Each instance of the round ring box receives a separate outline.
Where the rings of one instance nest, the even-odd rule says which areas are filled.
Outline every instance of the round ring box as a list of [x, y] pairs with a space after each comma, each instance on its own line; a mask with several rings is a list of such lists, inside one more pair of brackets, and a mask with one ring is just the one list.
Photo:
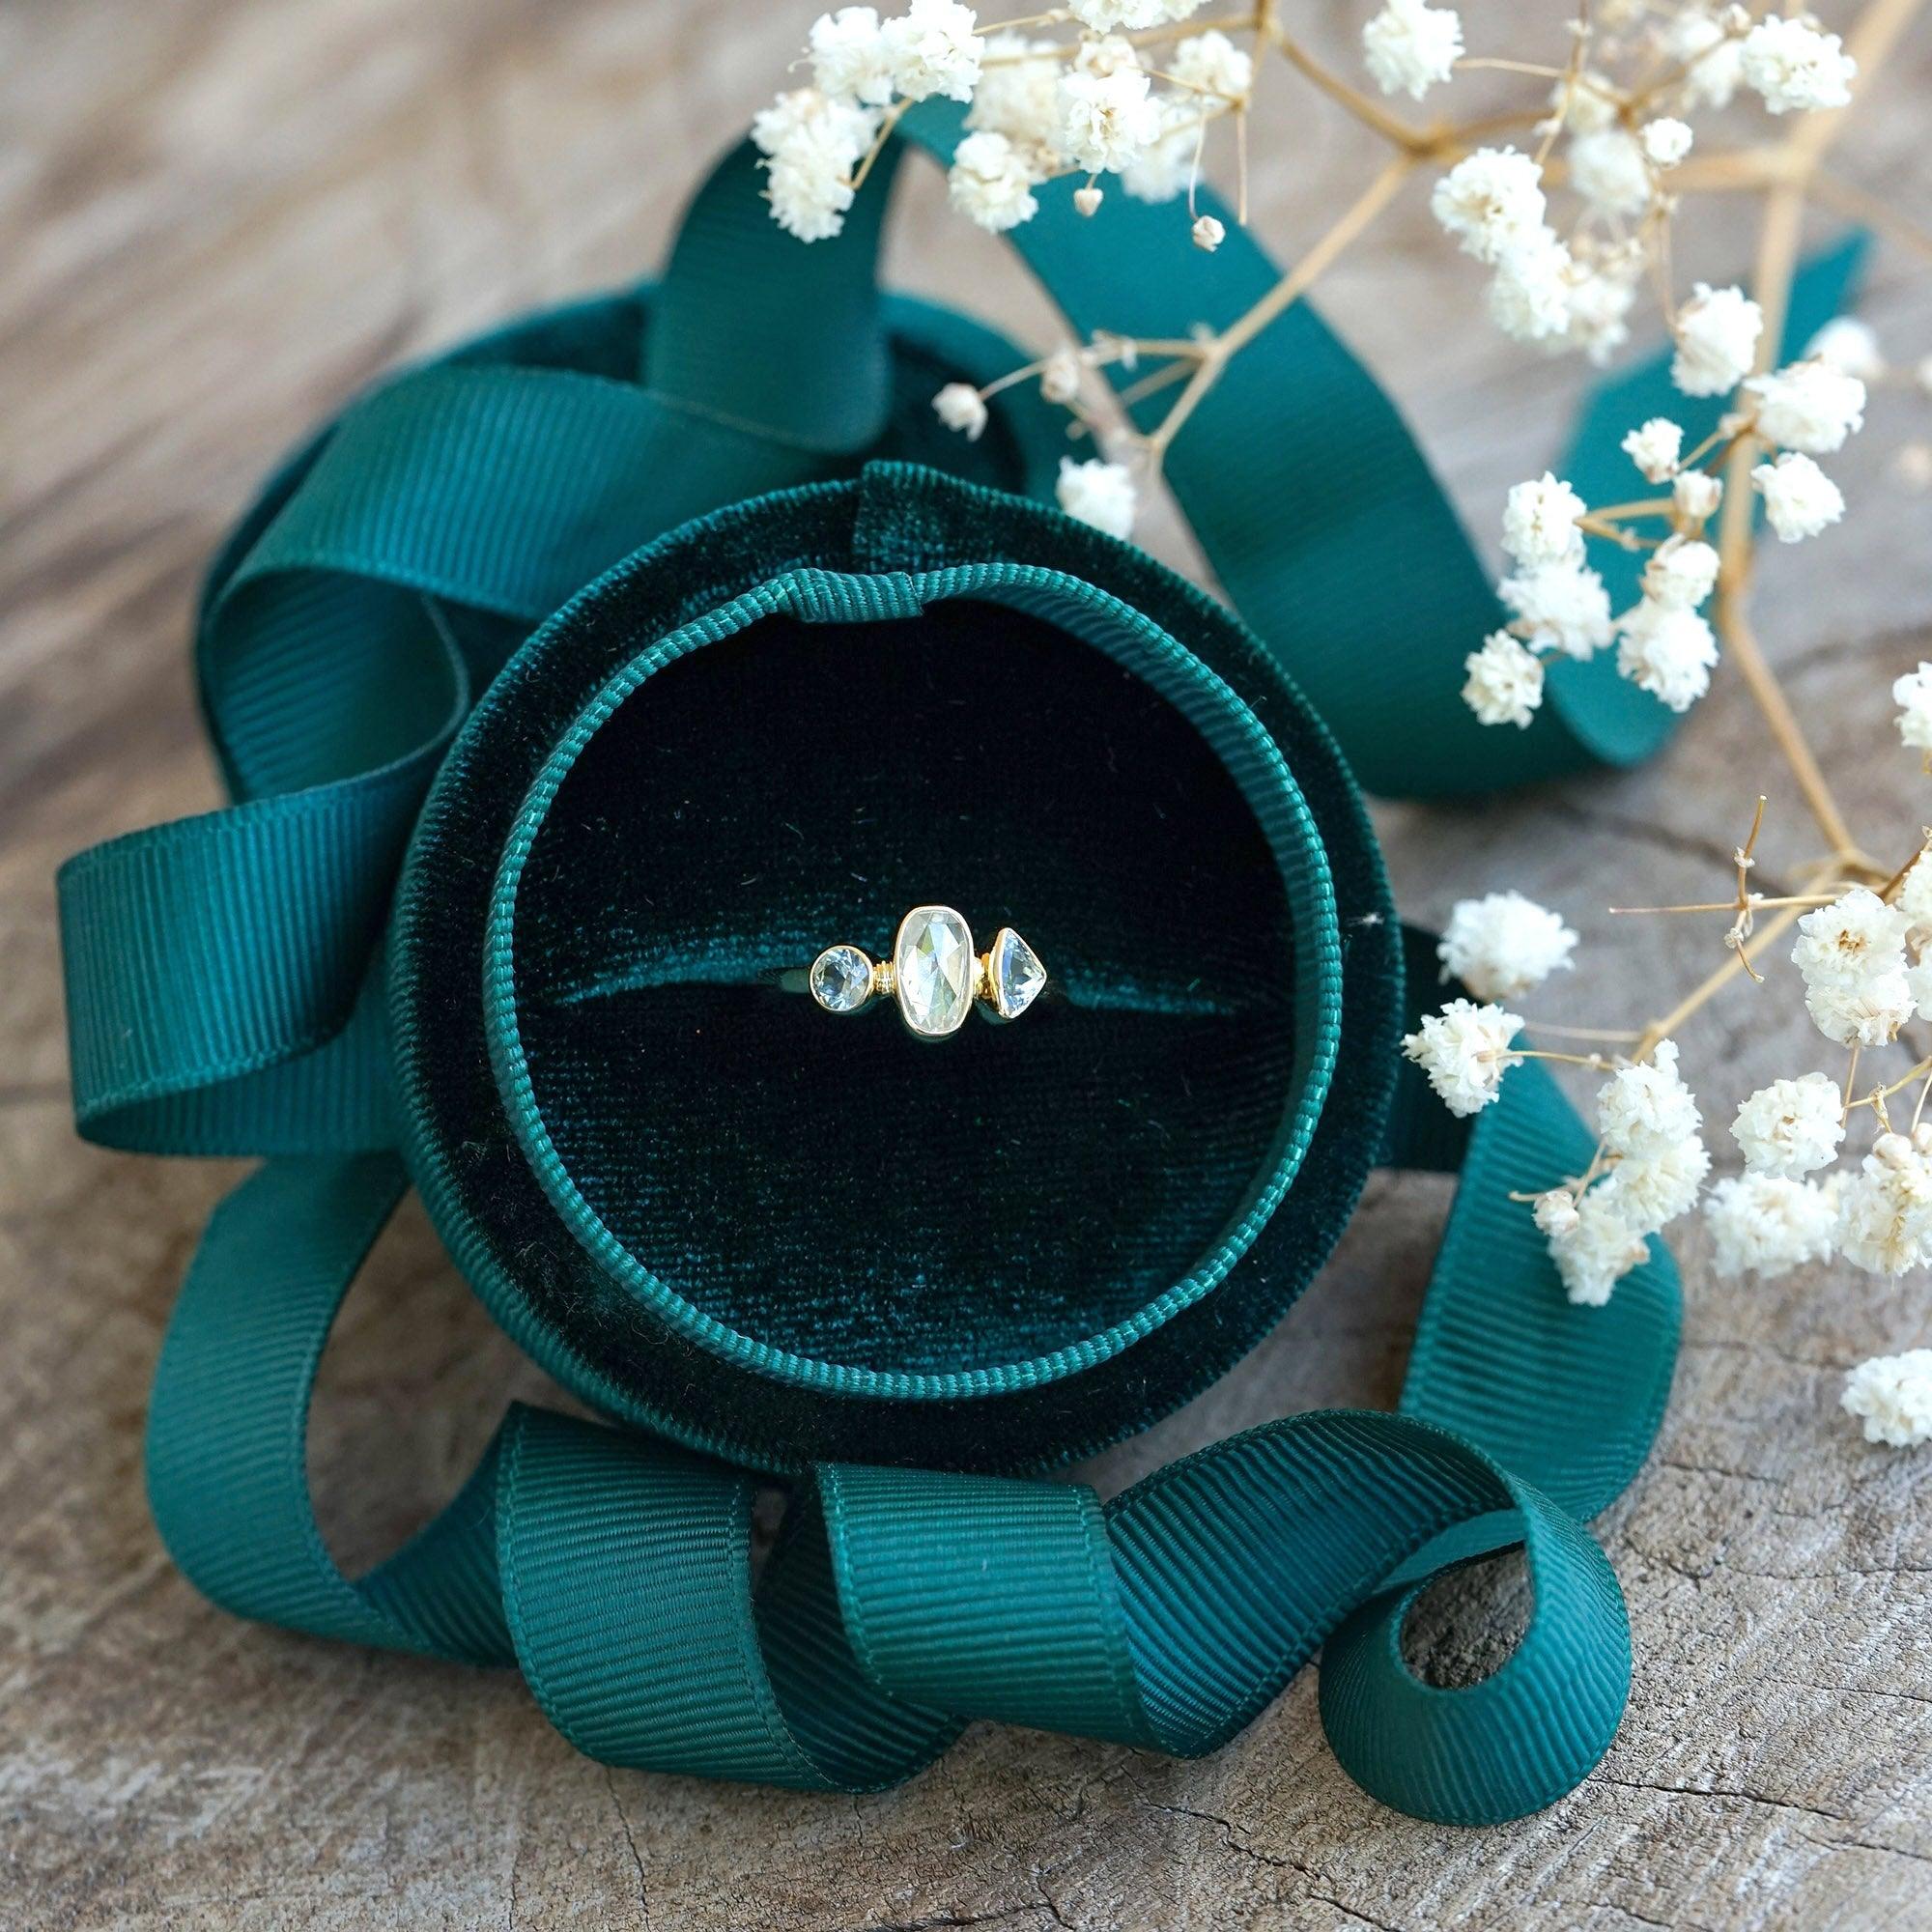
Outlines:
[[[551, 1373], [602, 1410], [708, 1451], [781, 1472], [822, 1458], [1002, 1469], [1062, 1463], [1137, 1430], [1219, 1376], [1282, 1314], [1332, 1246], [1373, 1156], [1391, 1080], [1399, 970], [1384, 881], [1357, 794], [1324, 731], [1229, 612], [1144, 555], [1038, 506], [909, 466], [873, 465], [857, 480], [774, 494], [692, 523], [592, 583], [531, 639], [486, 694], [445, 762], [414, 836], [391, 935], [391, 1011], [408, 1163], [448, 1248], [499, 1322]], [[953, 903], [985, 938], [1009, 922], [1036, 944], [1062, 997], [1021, 1023], [922, 1043], [883, 1014], [841, 1020], [773, 989], [772, 975], [843, 937], [878, 951], [908, 905]]]

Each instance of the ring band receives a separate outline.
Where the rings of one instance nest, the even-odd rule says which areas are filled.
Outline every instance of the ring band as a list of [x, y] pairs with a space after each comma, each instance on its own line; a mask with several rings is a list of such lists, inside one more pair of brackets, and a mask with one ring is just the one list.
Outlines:
[[938, 904], [916, 905], [899, 923], [890, 958], [876, 962], [861, 948], [845, 941], [827, 947], [803, 974], [786, 973], [780, 981], [789, 989], [808, 990], [823, 1010], [841, 1015], [861, 1012], [880, 998], [893, 997], [907, 1029], [920, 1039], [941, 1039], [957, 1032], [976, 1006], [984, 1017], [1001, 1023], [1016, 1019], [1036, 1002], [1047, 985], [1047, 972], [1034, 949], [1011, 926], [1001, 926], [987, 952], [976, 954], [968, 923], [955, 909]]

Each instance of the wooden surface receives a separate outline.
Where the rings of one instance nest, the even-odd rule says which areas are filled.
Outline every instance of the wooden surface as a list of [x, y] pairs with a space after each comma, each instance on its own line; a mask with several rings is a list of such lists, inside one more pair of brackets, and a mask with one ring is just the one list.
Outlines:
[[[1835, 1408], [1841, 1370], [1864, 1355], [1932, 1341], [1932, 1292], [1828, 1269], [1763, 1286], [1714, 1281], [1698, 1235], [1684, 1239], [1689, 1326], [1673, 1408], [1654, 1462], [1603, 1527], [1632, 1605], [1638, 1667], [1630, 1717], [1598, 1776], [1545, 1815], [1466, 1834], [1382, 1811], [1338, 1773], [1316, 1723], [1313, 1672], [1219, 1755], [1194, 1764], [981, 1725], [926, 1776], [881, 1798], [803, 1798], [603, 1771], [560, 1743], [516, 1681], [300, 1640], [214, 1613], [169, 1568], [141, 1501], [138, 1435], [159, 1328], [199, 1226], [236, 1169], [122, 1158], [79, 1146], [68, 1125], [50, 872], [64, 855], [103, 835], [214, 803], [182, 646], [194, 575], [252, 479], [317, 414], [380, 367], [532, 302], [624, 278], [654, 260], [686, 184], [775, 82], [810, 10], [804, 0], [66, 0], [0, 7], [0, 1920], [9, 1926], [1047, 1927], [1813, 1927], [1932, 1924], [1932, 1458], [1868, 1449]], [[1382, 813], [1405, 908], [1427, 920], [1463, 894], [1513, 883], [1564, 909], [1584, 933], [1583, 969], [1539, 1010], [1603, 1024], [1641, 1020], [1714, 959], [1712, 928], [1609, 922], [1606, 903], [1712, 895], [1757, 788], [1771, 791], [1766, 888], [1816, 847], [1733, 677], [1653, 770], [1457, 810]], [[542, 1393], [409, 1217], [352, 1303], [325, 1375], [312, 1453], [335, 1547], [366, 1559], [446, 1496], [512, 1393]], [[1932, 645], [1927, 502], [1887, 483], [1889, 453], [1932, 425], [1898, 402], [1838, 465], [1855, 516], [1808, 555], [1768, 558], [1762, 626], [1866, 838], [1908, 847], [1932, 793], [1891, 738], [1885, 686]], [[1409, 201], [1322, 297], [1406, 403], [1478, 529], [1493, 528], [1497, 492], [1549, 450], [1573, 369], [1524, 358], [1475, 320], [1476, 283]], [[1321, 1401], [1391, 1402], [1445, 1194], [1418, 1179], [1385, 1181], [1304, 1305], [1236, 1376], [1099, 1470], [1108, 1487], [1228, 1429]], [[1785, 967], [1685, 1030], [1686, 1064], [1718, 1122], [1761, 1078], [1818, 1063]], [[1311, 111], [1260, 142], [1257, 221], [1280, 250], [1307, 239], [1368, 157], [1346, 123]], [[1039, 339], [1043, 314], [996, 248], [936, 219], [928, 187], [900, 223], [903, 278], [966, 298]], [[1923, 218], [1932, 200], [1921, 113], [1932, 64], [1922, 29], [1852, 138], [1850, 169]], [[1903, 354], [1932, 351], [1924, 268], [1883, 253], [1869, 308]], [[1425, 1622], [1421, 1651], [1450, 1671], [1484, 1654], [1484, 1607], [1465, 1593]], [[1704, 264], [1741, 262], [1741, 208], [1709, 223]]]

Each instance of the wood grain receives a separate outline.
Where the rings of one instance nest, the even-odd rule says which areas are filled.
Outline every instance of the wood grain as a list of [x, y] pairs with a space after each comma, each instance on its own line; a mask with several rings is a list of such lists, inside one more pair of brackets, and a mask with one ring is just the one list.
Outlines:
[[[0, 1921], [30, 1927], [1856, 1927], [1932, 1922], [1932, 1460], [1867, 1448], [1835, 1409], [1840, 1371], [1864, 1355], [1932, 1340], [1928, 1291], [1824, 1269], [1764, 1286], [1715, 1281], [1698, 1234], [1684, 1239], [1690, 1321], [1672, 1413], [1653, 1463], [1604, 1526], [1634, 1616], [1638, 1680], [1628, 1722], [1597, 1776], [1544, 1815], [1499, 1831], [1457, 1833], [1390, 1815], [1344, 1779], [1321, 1741], [1310, 1672], [1234, 1746], [1197, 1764], [981, 1725], [926, 1776], [881, 1798], [802, 1798], [607, 1771], [571, 1753], [515, 1680], [384, 1657], [241, 1625], [207, 1607], [168, 1567], [141, 1503], [138, 1436], [159, 1329], [196, 1232], [235, 1169], [125, 1159], [78, 1145], [68, 1125], [50, 872], [66, 853], [110, 833], [218, 802], [199, 741], [182, 637], [196, 572], [255, 475], [316, 416], [377, 369], [524, 306], [625, 278], [655, 259], [693, 174], [777, 81], [810, 8], [697, 0], [318, 0], [273, 8], [232, 0], [0, 4]], [[1773, 794], [1762, 883], [1788, 880], [1815, 845], [1734, 681], [1719, 690], [1652, 770], [1446, 810], [1382, 811], [1392, 867], [1412, 917], [1506, 882], [1563, 907], [1584, 933], [1584, 970], [1536, 1006], [1555, 1020], [1636, 1023], [1707, 969], [1715, 930], [1609, 921], [1608, 902], [1710, 896], [1759, 787]], [[355, 1299], [325, 1375], [311, 1452], [337, 1548], [370, 1557], [446, 1496], [511, 1395], [546, 1392], [466, 1296], [420, 1220], [406, 1217]], [[1838, 466], [1855, 516], [1809, 555], [1767, 559], [1762, 628], [1863, 837], [1895, 844], [1931, 812], [1925, 782], [1891, 739], [1885, 686], [1932, 646], [1926, 503], [1887, 482], [1890, 452], [1932, 426], [1894, 403]], [[1492, 528], [1496, 491], [1544, 458], [1577, 371], [1522, 358], [1477, 321], [1469, 267], [1432, 242], [1413, 198], [1324, 285], [1322, 301], [1404, 399], [1478, 529]], [[1378, 1179], [1371, 1206], [1297, 1313], [1234, 1378], [1097, 1469], [1107, 1488], [1226, 1430], [1321, 1401], [1390, 1402], [1445, 1197], [1437, 1181]], [[1685, 1030], [1686, 1064], [1719, 1122], [1752, 1084], [1817, 1062], [1785, 968]], [[1313, 111], [1261, 144], [1256, 221], [1284, 253], [1311, 236], [1369, 157], [1346, 122]], [[998, 249], [936, 219], [928, 182], [898, 220], [899, 271], [1043, 340], [1047, 318]], [[1853, 131], [1847, 169], [1920, 218], [1931, 201], [1921, 108], [1932, 64], [1922, 29]], [[1496, 1643], [1489, 1603], [1465, 1588], [1423, 1618], [1416, 1645], [1435, 1669], [1476, 1668]], [[1927, 276], [1882, 253], [1869, 309], [1902, 355], [1932, 351]], [[1746, 258], [1744, 209], [1701, 223], [1697, 261], [1732, 270]], [[1361, 8], [1321, 10], [1312, 32], [1342, 48]], [[1495, 7], [1472, 10], [1471, 44], [1503, 43]]]

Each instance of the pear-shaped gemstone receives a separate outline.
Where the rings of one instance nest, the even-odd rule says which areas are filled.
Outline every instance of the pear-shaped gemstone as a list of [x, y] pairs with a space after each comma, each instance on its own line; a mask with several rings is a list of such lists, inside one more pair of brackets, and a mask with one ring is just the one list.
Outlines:
[[1003, 927], [995, 939], [989, 958], [989, 981], [995, 1009], [1002, 1019], [1014, 1019], [1032, 1004], [1047, 982], [1045, 969], [1028, 943], [1010, 927]]
[[896, 995], [905, 1023], [918, 1036], [934, 1038], [950, 1036], [965, 1021], [973, 1003], [978, 963], [973, 952], [970, 930], [961, 915], [948, 906], [929, 905], [913, 908], [898, 929], [894, 957]]

